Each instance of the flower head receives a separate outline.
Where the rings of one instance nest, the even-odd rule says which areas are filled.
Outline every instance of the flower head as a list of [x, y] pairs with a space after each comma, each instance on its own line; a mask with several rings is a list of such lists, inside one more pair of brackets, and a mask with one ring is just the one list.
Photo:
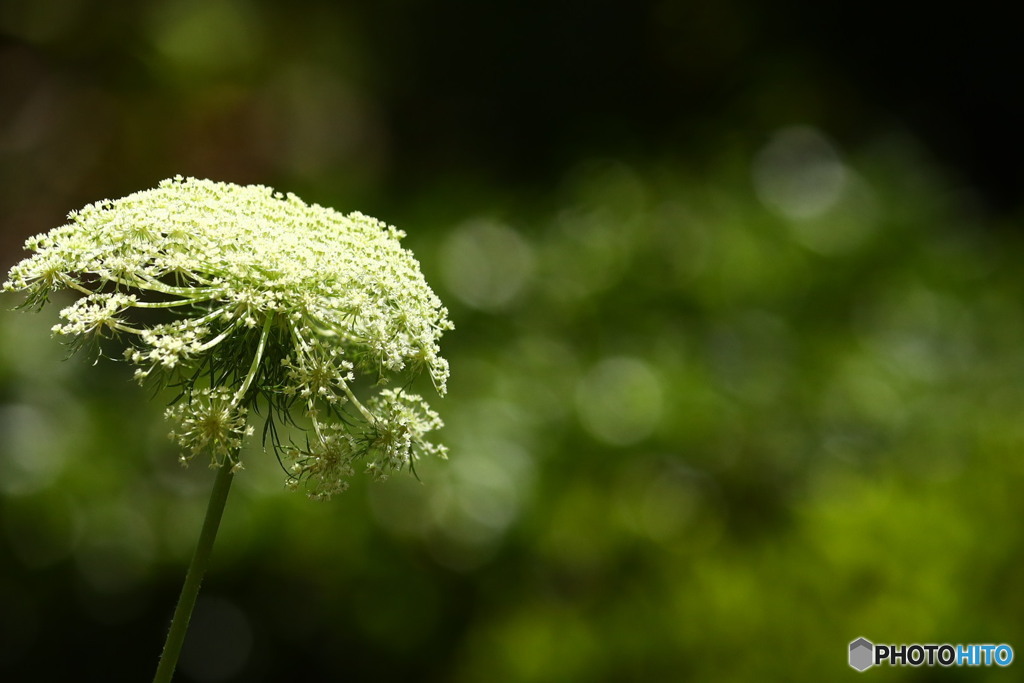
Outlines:
[[[237, 460], [249, 408], [267, 407], [267, 434], [279, 455], [306, 466], [292, 467], [292, 478], [309, 480], [311, 494], [322, 497], [343, 489], [341, 478], [347, 476], [355, 459], [366, 458], [386, 470], [410, 466], [417, 456], [441, 452], [422, 437], [442, 424], [418, 396], [373, 387], [426, 370], [439, 394], [445, 393], [449, 364], [440, 356], [439, 339], [452, 326], [446, 310], [424, 280], [414, 256], [399, 244], [405, 233], [360, 213], [345, 215], [262, 186], [246, 186], [177, 177], [118, 200], [97, 202], [69, 215], [69, 224], [29, 239], [25, 248], [35, 253], [12, 268], [2, 290], [26, 292], [28, 305], [40, 306], [57, 290], [73, 290], [83, 296], [62, 311], [54, 332], [77, 345], [113, 337], [125, 340], [124, 357], [136, 366], [136, 378], [182, 387], [182, 396], [167, 413], [178, 425], [173, 434], [190, 455], [205, 451], [215, 463]], [[311, 431], [306, 447], [282, 446], [277, 425], [294, 422], [300, 406]], [[151, 324], [144, 308], [166, 313], [164, 320]], [[398, 445], [384, 449], [381, 435], [393, 435]]]
[[180, 458], [185, 464], [198, 454], [208, 454], [214, 467], [228, 461], [238, 465], [237, 455], [244, 437], [253, 435], [253, 427], [246, 424], [246, 408], [237, 405], [231, 391], [223, 388], [212, 389], [204, 388], [193, 392], [186, 402], [181, 402], [168, 408], [166, 412], [167, 418], [178, 425], [168, 435], [187, 451]]

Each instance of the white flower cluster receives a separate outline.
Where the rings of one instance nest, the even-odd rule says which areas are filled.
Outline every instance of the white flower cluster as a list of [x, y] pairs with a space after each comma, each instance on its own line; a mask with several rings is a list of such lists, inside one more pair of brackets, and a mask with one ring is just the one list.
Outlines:
[[253, 427], [246, 424], [246, 408], [236, 405], [233, 392], [224, 388], [203, 388], [195, 391], [188, 402], [180, 402], [167, 409], [166, 416], [178, 425], [169, 435], [189, 452], [181, 455], [180, 460], [184, 464], [190, 461], [195, 455], [208, 454], [214, 463], [223, 463], [230, 458], [237, 468], [241, 465], [235, 456], [241, 447], [243, 438], [253, 434]]
[[[418, 396], [384, 388], [363, 401], [356, 395], [374, 391], [371, 386], [426, 370], [439, 394], [444, 395], [449, 369], [439, 350], [439, 338], [452, 326], [446, 310], [424, 280], [414, 256], [399, 244], [405, 233], [359, 213], [345, 215], [262, 186], [246, 186], [177, 177], [118, 200], [97, 202], [69, 215], [71, 223], [28, 240], [25, 248], [36, 253], [12, 268], [2, 290], [26, 292], [26, 305], [41, 306], [54, 291], [71, 289], [84, 295], [60, 314], [64, 322], [53, 329], [76, 344], [113, 336], [126, 340], [125, 357], [137, 366], [136, 377], [182, 388], [182, 395], [167, 415], [179, 425], [172, 434], [190, 454], [207, 453], [215, 464], [237, 460], [249, 408], [267, 406], [267, 429], [278, 455], [290, 458], [292, 483], [306, 482], [315, 498], [342, 490], [356, 462], [377, 476], [408, 467], [422, 454], [444, 456], [444, 450], [423, 438], [442, 423]], [[312, 433], [305, 448], [282, 447], [277, 425], [294, 422], [297, 404], [303, 408]], [[150, 322], [160, 309], [165, 309], [163, 322]]]
[[444, 426], [441, 420], [422, 398], [392, 389], [385, 389], [369, 401], [367, 406], [372, 416], [363, 430], [355, 432], [337, 424], [320, 428], [313, 447], [305, 450], [289, 448], [293, 487], [303, 480], [314, 482], [310, 490], [310, 497], [324, 499], [347, 489], [347, 477], [351, 475], [353, 463], [361, 459], [365, 461], [365, 470], [379, 480], [386, 479], [391, 472], [408, 468], [414, 470], [415, 456], [426, 454], [447, 459], [447, 447], [426, 441], [426, 433]]

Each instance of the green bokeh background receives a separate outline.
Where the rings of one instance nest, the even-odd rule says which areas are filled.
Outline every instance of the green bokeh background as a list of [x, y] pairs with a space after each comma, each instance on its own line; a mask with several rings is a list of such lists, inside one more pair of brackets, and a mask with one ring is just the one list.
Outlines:
[[[379, 485], [357, 478], [351, 491], [324, 505], [286, 491], [274, 457], [253, 446], [235, 484], [180, 668], [181, 681], [818, 681], [863, 675], [882, 680], [997, 680], [1013, 673], [996, 669], [882, 668], [859, 675], [846, 664], [849, 641], [1024, 644], [1021, 495], [1024, 485], [1024, 324], [1013, 174], [991, 178], [955, 164], [959, 146], [937, 147], [885, 104], [886, 86], [859, 92], [809, 56], [822, 39], [792, 45], [793, 26], [753, 3], [655, 3], [633, 7], [523, 4], [316, 3], [162, 1], [126, 6], [64, 0], [48, 3], [1, 2], [0, 235], [4, 269], [20, 258], [24, 237], [60, 225], [69, 209], [148, 187], [175, 173], [270, 185], [345, 211], [358, 209], [400, 226], [458, 327], [443, 340], [452, 371], [448, 397], [432, 402], [445, 419], [451, 458]], [[179, 468], [161, 413], [122, 364], [71, 359], [49, 335], [54, 309], [38, 314], [0, 312], [0, 680], [140, 680], [151, 676], [201, 519], [213, 474], [201, 467]]]

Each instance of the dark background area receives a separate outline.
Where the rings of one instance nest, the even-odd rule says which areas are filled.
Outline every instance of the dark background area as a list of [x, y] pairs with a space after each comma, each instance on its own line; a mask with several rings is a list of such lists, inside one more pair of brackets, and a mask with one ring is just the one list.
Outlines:
[[[578, 159], [600, 155], [635, 159], [668, 158], [698, 168], [713, 161], [730, 143], [756, 148], [773, 129], [795, 122], [820, 126], [843, 145], [855, 146], [894, 130], [909, 132], [945, 167], [981, 192], [987, 204], [1000, 212], [1017, 208], [1022, 184], [1019, 61], [1011, 9], [999, 2], [921, 9], [896, 3], [645, 2], [633, 3], [536, 2], [214, 3], [215, 9], [192, 13], [188, 1], [106, 5], [80, 0], [41, 4], [4, 2], [2, 40], [8, 181], [38, 188], [71, 170], [54, 168], [62, 154], [126, 176], [114, 184], [132, 190], [139, 175], [152, 176], [156, 159], [170, 157], [187, 173], [269, 180], [282, 146], [312, 144], [291, 128], [336, 126], [336, 140], [320, 151], [320, 181], [327, 161], [352, 162], [349, 170], [328, 169], [334, 180], [399, 202], [441, 178], [458, 177], [510, 188], [549, 188]], [[39, 147], [59, 141], [39, 138], [50, 118], [67, 134], [91, 132], [84, 141], [40, 155]], [[291, 69], [306, 70], [292, 81], [282, 76]], [[99, 187], [80, 191], [85, 202]]]
[[387, 57], [384, 97], [401, 159], [396, 165], [399, 178], [408, 172], [414, 185], [438, 163], [459, 172], [495, 173], [499, 181], [521, 183], [550, 182], [572, 160], [588, 154], [667, 156], [692, 162], [714, 157], [726, 137], [750, 138], [794, 121], [822, 126], [844, 144], [855, 145], [896, 126], [910, 130], [944, 163], [957, 169], [999, 209], [1015, 208], [1020, 201], [1022, 97], [1018, 69], [1021, 56], [1009, 10], [1000, 3], [923, 10], [898, 3], [757, 3], [728, 1], [640, 3], [511, 3], [485, 6], [469, 2], [413, 9], [404, 28], [377, 17], [367, 23], [381, 28], [374, 39], [397, 38]]

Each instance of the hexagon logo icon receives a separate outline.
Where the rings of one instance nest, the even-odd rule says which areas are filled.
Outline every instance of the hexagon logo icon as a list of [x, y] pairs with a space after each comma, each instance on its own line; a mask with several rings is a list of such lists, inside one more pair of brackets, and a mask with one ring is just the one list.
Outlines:
[[861, 637], [850, 643], [849, 648], [849, 665], [853, 668], [862, 672], [873, 665], [873, 643]]

